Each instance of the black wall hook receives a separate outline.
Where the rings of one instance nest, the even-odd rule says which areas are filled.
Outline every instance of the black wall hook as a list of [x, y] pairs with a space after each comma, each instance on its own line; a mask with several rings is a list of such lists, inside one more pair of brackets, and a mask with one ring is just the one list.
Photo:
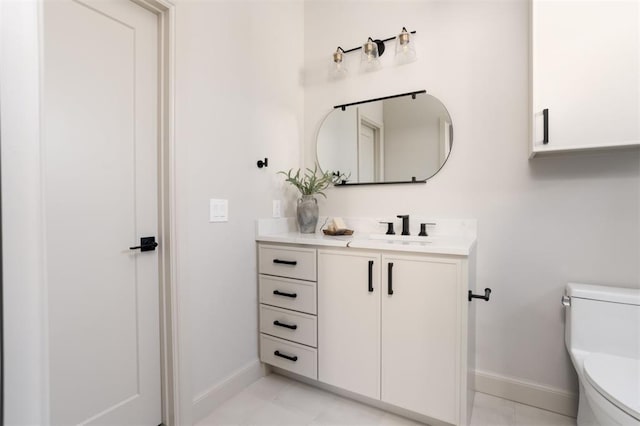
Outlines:
[[264, 160], [258, 160], [257, 163], [257, 167], [260, 168], [267, 167], [268, 165], [268, 158], [264, 158]]
[[484, 292], [486, 293], [483, 295], [479, 295], [473, 294], [471, 290], [468, 291], [468, 301], [472, 301], [473, 298], [482, 299], [486, 301], [489, 301], [491, 292], [491, 288], [485, 288]]

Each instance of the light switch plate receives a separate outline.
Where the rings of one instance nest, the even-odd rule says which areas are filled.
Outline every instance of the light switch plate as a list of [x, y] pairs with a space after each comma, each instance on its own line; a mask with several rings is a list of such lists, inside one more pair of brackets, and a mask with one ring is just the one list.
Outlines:
[[210, 199], [210, 215], [209, 222], [228, 222], [228, 200], [224, 199]]
[[281, 201], [279, 200], [273, 200], [273, 204], [272, 213], [273, 218], [280, 218], [281, 216]]

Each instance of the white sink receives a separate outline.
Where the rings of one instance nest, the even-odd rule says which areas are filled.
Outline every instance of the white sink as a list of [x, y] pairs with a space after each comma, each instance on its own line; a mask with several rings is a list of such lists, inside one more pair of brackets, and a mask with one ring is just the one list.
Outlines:
[[377, 240], [390, 241], [411, 242], [432, 243], [432, 238], [428, 236], [404, 235], [398, 235], [376, 234], [370, 234], [368, 239]]

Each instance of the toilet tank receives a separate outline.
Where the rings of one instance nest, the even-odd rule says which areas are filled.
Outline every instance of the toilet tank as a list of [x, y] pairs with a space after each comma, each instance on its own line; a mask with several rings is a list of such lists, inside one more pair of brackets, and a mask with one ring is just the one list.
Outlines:
[[640, 289], [636, 289], [569, 283], [564, 294], [570, 298], [570, 305], [566, 307], [565, 341], [568, 349], [572, 351], [597, 352], [640, 359]]

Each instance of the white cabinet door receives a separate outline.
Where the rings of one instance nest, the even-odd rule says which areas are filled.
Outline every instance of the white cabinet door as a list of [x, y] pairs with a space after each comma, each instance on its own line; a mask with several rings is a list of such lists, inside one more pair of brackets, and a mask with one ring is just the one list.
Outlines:
[[[533, 0], [531, 13], [532, 95], [532, 141], [531, 154], [569, 150], [591, 149], [599, 147], [620, 147], [640, 144], [640, 70], [639, 66], [640, 48], [640, 2], [611, 0], [599, 1], [577, 1]], [[548, 110], [548, 144], [544, 143], [544, 110]]]
[[382, 280], [383, 284], [382, 303], [382, 401], [450, 423], [459, 424], [459, 402], [461, 326], [460, 321], [462, 305], [460, 288], [461, 278], [461, 263], [455, 259], [427, 258], [420, 256], [396, 255], [382, 255]]
[[348, 250], [318, 250], [318, 379], [323, 382], [332, 385], [376, 399], [380, 397], [380, 255]]

